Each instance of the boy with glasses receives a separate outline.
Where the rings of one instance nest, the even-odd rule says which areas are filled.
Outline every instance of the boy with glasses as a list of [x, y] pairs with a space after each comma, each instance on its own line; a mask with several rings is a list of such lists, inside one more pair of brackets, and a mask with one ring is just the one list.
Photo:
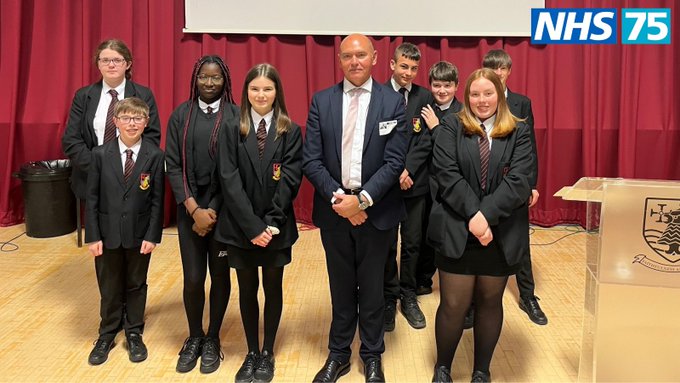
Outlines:
[[105, 362], [118, 332], [124, 328], [127, 340], [129, 359], [133, 362], [143, 362], [149, 354], [142, 338], [147, 288], [146, 282], [151, 252], [161, 240], [163, 217], [164, 179], [164, 153], [150, 140], [141, 137], [149, 121], [149, 106], [137, 97], [129, 97], [116, 104], [113, 118], [119, 134], [118, 138], [93, 149], [87, 184], [86, 223], [86, 241], [89, 245], [90, 254], [94, 256], [97, 280], [101, 296], [99, 337], [88, 359], [90, 365], [98, 365]]

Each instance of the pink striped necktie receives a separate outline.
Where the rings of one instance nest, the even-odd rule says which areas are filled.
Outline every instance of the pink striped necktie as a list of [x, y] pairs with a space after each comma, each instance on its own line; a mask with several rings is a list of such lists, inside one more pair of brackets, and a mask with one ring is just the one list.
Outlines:
[[[490, 156], [490, 150], [489, 141], [485, 132], [479, 139], [480, 158], [481, 162], [480, 164], [481, 174], [480, 179], [482, 190], [486, 190], [489, 160]], [[484, 131], [483, 123], [481, 126]]]
[[108, 93], [110, 94], [112, 98], [107, 112], [105, 127], [104, 138], [104, 144], [116, 138], [116, 127], [113, 120], [115, 107], [118, 101], [118, 92], [114, 89], [110, 89]]
[[256, 133], [259, 158], [262, 159], [266, 140], [267, 136], [266, 126], [266, 122], [265, 119], [261, 119]]
[[133, 167], [134, 169], [133, 151], [130, 149], [126, 149], [125, 152], [127, 157], [126, 158], [124, 169], [124, 179], [126, 183], [127, 183], [132, 173]]

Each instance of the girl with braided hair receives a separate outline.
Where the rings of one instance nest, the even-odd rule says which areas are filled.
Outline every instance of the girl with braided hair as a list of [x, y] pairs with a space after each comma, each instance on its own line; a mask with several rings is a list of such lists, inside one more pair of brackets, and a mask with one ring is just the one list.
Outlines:
[[[205, 373], [213, 372], [219, 367], [222, 357], [219, 338], [219, 333], [228, 304], [231, 288], [228, 260], [224, 246], [214, 239], [214, 230], [222, 198], [213, 186], [216, 162], [217, 138], [220, 131], [238, 123], [239, 111], [233, 100], [229, 68], [219, 56], [209, 55], [200, 58], [195, 64], [191, 78], [190, 97], [173, 111], [167, 127], [166, 160], [167, 173], [177, 204], [177, 222], [184, 281], [183, 300], [189, 326], [189, 334], [179, 354], [176, 370], [183, 373], [190, 371], [196, 366], [199, 356], [201, 360], [200, 372]], [[205, 281], [209, 269], [211, 283], [209, 301], [210, 320], [207, 334], [203, 329], [202, 321], [205, 302]]]

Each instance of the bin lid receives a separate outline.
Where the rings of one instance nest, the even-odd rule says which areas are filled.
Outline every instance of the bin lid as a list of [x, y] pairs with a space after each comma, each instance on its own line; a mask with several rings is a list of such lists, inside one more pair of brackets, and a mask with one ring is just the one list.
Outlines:
[[21, 166], [20, 173], [22, 175], [51, 175], [62, 174], [71, 172], [71, 165], [69, 159], [58, 159], [54, 160], [36, 161], [28, 162]]

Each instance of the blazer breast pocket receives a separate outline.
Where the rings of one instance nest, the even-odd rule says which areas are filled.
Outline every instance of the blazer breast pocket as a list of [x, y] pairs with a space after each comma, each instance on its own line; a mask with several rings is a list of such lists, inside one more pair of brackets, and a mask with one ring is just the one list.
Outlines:
[[270, 174], [268, 176], [273, 180], [273, 184], [272, 182], [268, 182], [269, 187], [276, 187], [276, 186], [281, 179], [283, 170], [282, 168], [283, 164], [281, 159], [273, 159], [271, 162]]
[[148, 192], [150, 190], [151, 186], [151, 172], [150, 170], [146, 172], [142, 172], [140, 175], [139, 182], [139, 189], [144, 192]]
[[501, 166], [501, 175], [503, 176], [505, 176], [509, 173], [510, 169], [510, 164], [509, 162], [507, 163], [503, 163]]

